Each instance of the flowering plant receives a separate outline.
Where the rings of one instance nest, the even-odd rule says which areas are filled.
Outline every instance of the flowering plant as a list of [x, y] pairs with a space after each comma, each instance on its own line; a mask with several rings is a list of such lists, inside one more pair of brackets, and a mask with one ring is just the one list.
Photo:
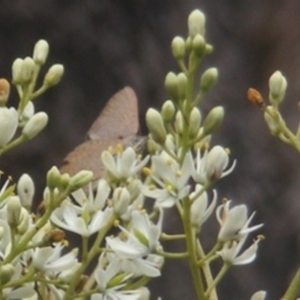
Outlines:
[[[234, 200], [220, 199], [214, 187], [216, 183], [235, 169], [236, 161], [230, 157], [229, 149], [212, 143], [212, 136], [219, 128], [224, 117], [224, 109], [220, 106], [212, 108], [204, 118], [198, 106], [217, 81], [218, 73], [217, 68], [210, 68], [203, 73], [196, 85], [197, 72], [202, 59], [214, 49], [205, 39], [205, 15], [196, 9], [188, 16], [188, 38], [174, 37], [171, 46], [172, 52], [181, 70], [178, 74], [171, 72], [166, 75], [165, 84], [170, 99], [164, 102], [160, 111], [151, 108], [147, 111], [146, 120], [149, 131], [147, 142], [147, 155], [143, 156], [133, 148], [121, 144], [99, 153], [105, 172], [94, 189], [92, 185], [93, 173], [88, 170], [82, 170], [73, 176], [53, 167], [47, 172], [47, 185], [44, 190], [43, 201], [38, 212], [33, 213], [32, 202], [35, 191], [33, 179], [27, 174], [22, 174], [15, 188], [7, 179], [0, 192], [0, 299], [90, 299], [95, 300], [150, 299], [150, 291], [146, 286], [150, 279], [161, 275], [165, 259], [184, 259], [188, 261], [194, 284], [196, 299], [218, 300], [217, 285], [232, 266], [249, 264], [255, 260], [259, 243], [263, 237], [259, 235], [250, 242], [249, 235], [261, 228], [262, 224], [252, 225], [255, 213], [249, 215], [247, 205], [235, 205]], [[49, 46], [45, 40], [39, 40], [34, 47], [33, 56], [15, 60], [12, 66], [12, 78], [20, 99], [18, 108], [7, 107], [10, 85], [6, 79], [0, 79], [0, 155], [38, 135], [48, 123], [48, 115], [43, 112], [34, 113], [34, 101], [48, 89], [59, 82], [64, 72], [63, 66], [59, 64], [53, 65], [46, 74], [42, 86], [36, 89], [38, 75], [48, 56]], [[272, 134], [299, 149], [299, 133], [294, 136], [287, 130], [279, 113], [278, 106], [284, 96], [287, 83], [281, 73], [277, 72], [270, 79], [270, 106], [265, 105], [259, 93], [253, 89], [249, 91], [249, 98], [264, 109], [266, 120]], [[175, 235], [164, 232], [165, 212], [171, 208], [176, 211], [178, 219], [182, 224], [183, 232]], [[219, 226], [214, 245], [209, 248], [201, 237], [206, 221], [215, 217]], [[177, 240], [184, 240], [185, 248], [184, 252], [166, 252], [163, 245]], [[81, 241], [80, 249], [69, 250], [65, 232], [74, 232]], [[300, 285], [296, 276], [285, 296], [286, 300], [295, 298]], [[251, 300], [265, 299], [267, 292], [259, 291], [252, 296]], [[219, 270], [212, 272], [211, 267], [217, 261], [222, 262]]]

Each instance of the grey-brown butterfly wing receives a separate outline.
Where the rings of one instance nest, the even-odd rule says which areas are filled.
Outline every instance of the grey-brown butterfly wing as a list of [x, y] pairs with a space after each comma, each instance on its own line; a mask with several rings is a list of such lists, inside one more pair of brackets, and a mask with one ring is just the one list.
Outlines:
[[88, 131], [88, 136], [89, 140], [81, 144], [68, 154], [64, 161], [62, 166], [60, 169], [62, 173], [68, 173], [72, 176], [81, 170], [91, 170], [94, 174], [94, 180], [99, 179], [103, 174], [103, 165], [101, 159], [101, 153], [109, 147], [114, 147], [120, 143], [126, 146], [131, 145], [132, 147], [137, 139], [137, 133], [139, 129], [137, 98], [133, 90], [129, 87], [125, 87], [111, 98], [99, 116]]
[[87, 134], [88, 138], [92, 140], [96, 139], [126, 137], [132, 135], [136, 135], [139, 129], [138, 110], [138, 103], [136, 95], [132, 88], [128, 87], [125, 87], [114, 95], [108, 102], [104, 108], [101, 112], [99, 116], [92, 125]]

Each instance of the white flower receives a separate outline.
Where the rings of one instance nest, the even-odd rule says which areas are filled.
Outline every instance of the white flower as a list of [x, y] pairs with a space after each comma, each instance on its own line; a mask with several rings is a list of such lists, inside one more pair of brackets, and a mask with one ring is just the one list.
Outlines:
[[192, 199], [201, 191], [202, 187], [200, 184], [197, 184], [194, 192], [190, 194], [190, 198], [193, 202], [191, 206], [191, 222], [193, 226], [200, 229], [203, 223], [206, 221], [213, 211], [216, 205], [217, 201], [217, 193], [214, 189], [213, 191], [214, 195], [213, 199], [211, 203], [208, 208], [208, 199], [207, 194], [208, 193], [204, 192], [195, 199]]
[[[127, 279], [131, 277], [131, 275], [122, 274], [119, 264], [117, 260], [111, 260], [107, 265], [106, 258], [103, 253], [99, 259], [99, 263], [94, 273], [95, 279], [100, 293], [92, 295], [91, 299], [94, 300], [132, 300], [138, 300], [140, 295], [136, 291], [126, 290], [122, 291], [121, 289], [125, 284]], [[123, 275], [123, 278], [119, 280], [117, 284], [113, 285], [111, 284], [112, 280], [118, 275]]]
[[78, 234], [85, 237], [88, 237], [98, 231], [104, 226], [105, 226], [111, 214], [111, 209], [107, 208], [105, 211], [99, 210], [89, 214], [89, 220], [86, 220], [87, 215], [88, 211], [76, 206], [66, 200], [59, 208], [55, 209], [51, 216], [51, 221], [59, 227], [64, 229]]
[[241, 249], [244, 244], [247, 237], [246, 235], [244, 238], [237, 242], [235, 241], [225, 243], [221, 251], [218, 251], [218, 253], [222, 258], [224, 262], [230, 265], [242, 265], [247, 264], [252, 262], [256, 257], [258, 246], [259, 239], [258, 239], [248, 248], [240, 254]]
[[118, 152], [115, 158], [109, 151], [103, 151], [102, 156], [101, 154], [102, 161], [107, 170], [113, 178], [120, 179], [127, 179], [133, 176], [143, 168], [147, 163], [149, 159], [149, 156], [147, 156], [141, 161], [137, 160], [137, 155], [132, 147], [128, 147], [122, 152]]
[[151, 169], [152, 169], [151, 179], [155, 182], [155, 184], [162, 188], [157, 188], [153, 185], [143, 187], [142, 191], [145, 196], [156, 199], [155, 205], [162, 208], [174, 206], [175, 202], [184, 198], [189, 194], [190, 186], [188, 185], [188, 181], [191, 175], [191, 171], [193, 167], [192, 157], [190, 152], [187, 153], [181, 166], [177, 161], [173, 159], [167, 154], [163, 151], [160, 155], [153, 156]]
[[14, 136], [17, 129], [18, 123], [18, 114], [15, 108], [11, 107], [11, 108], [4, 107], [0, 107], [0, 147], [2, 147], [6, 145], [13, 137]]
[[130, 194], [126, 187], [118, 187], [114, 190], [113, 197], [113, 203], [114, 211], [119, 215], [123, 215], [126, 211], [130, 203]]
[[160, 275], [159, 267], [162, 262], [158, 255], [151, 255], [150, 253], [160, 247], [159, 238], [161, 232], [162, 220], [162, 212], [157, 224], [155, 225], [150, 222], [148, 215], [135, 211], [132, 214], [132, 227], [129, 232], [121, 227], [121, 229], [126, 235], [127, 239], [125, 240], [118, 237], [112, 238], [107, 236], [106, 241], [108, 245], [114, 252], [117, 257], [122, 268], [125, 272], [148, 276], [151, 277], [155, 277]]
[[256, 230], [264, 225], [262, 224], [257, 225], [250, 227], [248, 227], [255, 214], [254, 212], [248, 219], [247, 216], [247, 209], [246, 205], [239, 205], [232, 207], [234, 208], [229, 208], [231, 200], [226, 202], [226, 203], [221, 205], [217, 208], [216, 213], [217, 219], [221, 227], [218, 236], [218, 240], [224, 242], [231, 241], [229, 240], [237, 239], [249, 234], [251, 232]]
[[[103, 209], [105, 205], [111, 190], [109, 185], [108, 184], [105, 179], [101, 179], [98, 181], [96, 193], [94, 193], [93, 189], [92, 184], [89, 184], [89, 187], [88, 194], [87, 196], [83, 189], [79, 189], [75, 191], [71, 194], [74, 199], [76, 203], [80, 205], [82, 209], [88, 211], [88, 212], [92, 212]], [[67, 199], [71, 201], [70, 197]]]
[[35, 248], [32, 253], [32, 260], [34, 267], [39, 270], [52, 273], [63, 272], [77, 264], [77, 259], [78, 249], [74, 249], [70, 252], [62, 256], [61, 257], [61, 252], [64, 247], [60, 244], [56, 244], [55, 247], [51, 247]]
[[264, 291], [259, 291], [255, 293], [252, 295], [252, 296], [250, 300], [264, 300], [266, 296], [267, 293]]
[[214, 146], [210, 151], [206, 150], [201, 158], [200, 148], [197, 150], [196, 167], [194, 167], [192, 176], [195, 182], [199, 183], [204, 184], [208, 181], [217, 180], [222, 178], [226, 176], [232, 172], [236, 165], [236, 161], [234, 161], [231, 167], [226, 170], [227, 166], [228, 168], [229, 159], [228, 155], [224, 148], [220, 146]]

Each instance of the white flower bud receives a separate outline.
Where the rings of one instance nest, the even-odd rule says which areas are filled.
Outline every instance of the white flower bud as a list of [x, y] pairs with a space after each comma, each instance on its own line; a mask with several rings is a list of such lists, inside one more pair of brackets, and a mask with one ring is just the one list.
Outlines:
[[44, 86], [45, 84], [48, 88], [49, 87], [53, 86], [59, 83], [63, 75], [64, 71], [64, 66], [60, 64], [54, 64], [54, 65], [50, 67], [50, 68], [46, 74], [44, 80]]
[[0, 106], [5, 106], [7, 102], [10, 92], [10, 85], [8, 81], [6, 79], [2, 78], [0, 80]]
[[186, 94], [188, 82], [187, 76], [183, 73], [182, 72], [177, 75], [177, 84], [178, 94], [179, 100], [184, 100], [186, 98]]
[[57, 167], [55, 166], [53, 166], [47, 173], [47, 177], [46, 175], [47, 181], [47, 187], [52, 190], [57, 187], [60, 186], [61, 178], [61, 174]]
[[205, 47], [205, 55], [207, 55], [211, 54], [213, 50], [213, 46], [209, 44], [206, 44]]
[[35, 110], [34, 105], [32, 101], [29, 101], [26, 105], [22, 113], [22, 121], [23, 121], [27, 122], [34, 114]]
[[6, 213], [7, 211], [7, 220], [9, 225], [12, 226], [16, 227], [19, 223], [20, 222], [21, 210], [22, 208], [19, 196], [9, 196], [7, 200]]
[[172, 101], [170, 100], [166, 100], [168, 101], [165, 101], [162, 107], [161, 114], [163, 119], [165, 123], [169, 123], [173, 120], [175, 112], [175, 107]]
[[15, 59], [12, 65], [12, 78], [14, 83], [17, 84], [22, 84], [23, 82], [22, 77], [23, 59], [19, 58], [18, 58], [16, 59]]
[[198, 34], [192, 39], [192, 49], [194, 52], [198, 57], [202, 57], [205, 53], [206, 48], [206, 44], [205, 40], [202, 35]]
[[18, 195], [20, 198], [22, 205], [29, 210], [32, 204], [33, 198], [35, 192], [35, 188], [34, 183], [31, 177], [27, 174], [23, 174], [20, 178], [17, 185], [17, 189]]
[[273, 73], [269, 80], [269, 87], [270, 91], [269, 95], [269, 99], [271, 103], [271, 104], [276, 105], [280, 104], [282, 101], [285, 95], [287, 86], [287, 81], [280, 71], [277, 71]]
[[182, 134], [184, 129], [184, 119], [181, 111], [177, 111], [175, 118], [175, 124], [174, 122], [175, 129], [178, 134]]
[[221, 124], [224, 118], [224, 108], [220, 106], [217, 106], [210, 111], [206, 117], [203, 123], [203, 134], [206, 135], [212, 134], [213, 132], [217, 131]]
[[[264, 118], [267, 125], [269, 129], [271, 134], [275, 136], [278, 136], [281, 132], [281, 130], [279, 126], [278, 125], [269, 114], [268, 114], [266, 110], [264, 113]], [[280, 117], [283, 123], [285, 123], [283, 119]], [[271, 108], [270, 105], [269, 108]]]
[[[59, 184], [58, 188], [63, 190], [67, 188], [70, 185], [71, 177], [68, 173], [65, 173], [61, 175]], [[74, 190], [79, 189], [75, 187], [71, 190]]]
[[206, 93], [213, 88], [213, 87], [216, 83], [218, 78], [218, 72], [217, 68], [208, 68], [202, 75], [200, 81], [200, 88], [202, 92]]
[[[87, 170], [84, 170], [80, 171], [72, 177], [71, 178], [69, 184], [72, 190], [73, 191], [78, 189], [86, 185], [92, 181], [94, 176], [93, 173], [93, 172]], [[65, 175], [67, 174], [62, 174]]]
[[195, 137], [196, 137], [199, 131], [201, 122], [201, 114], [200, 110], [196, 107], [193, 107], [193, 108], [190, 114], [189, 121], [190, 137], [194, 138]]
[[122, 216], [126, 211], [130, 202], [130, 195], [127, 189], [125, 188], [117, 187], [119, 188], [116, 188], [113, 194], [113, 203], [114, 211], [120, 216]]
[[31, 218], [28, 211], [23, 207], [22, 206], [21, 212], [19, 226], [18, 224], [17, 229], [18, 233], [22, 235], [23, 234], [28, 230], [30, 223]]
[[189, 35], [190, 37], [194, 37], [197, 34], [199, 34], [203, 36], [205, 35], [205, 16], [201, 11], [196, 9], [189, 15], [188, 20], [188, 29]]
[[149, 130], [154, 141], [158, 143], [158, 144], [162, 144], [165, 142], [166, 136], [166, 132], [161, 114], [157, 111], [155, 109], [149, 108], [146, 114], [146, 123]]
[[209, 152], [205, 161], [205, 165], [206, 175], [208, 179], [212, 180], [216, 180], [220, 179], [224, 171], [228, 165], [229, 159], [228, 155], [224, 148], [220, 146], [214, 146]]
[[257, 292], [252, 295], [252, 296], [250, 300], [264, 300], [267, 294], [266, 291], [259, 291]]
[[176, 36], [172, 41], [172, 42], [171, 46], [174, 58], [177, 58], [175, 59], [180, 60], [184, 58], [185, 54], [185, 42], [182, 37]]
[[17, 129], [18, 123], [18, 114], [15, 108], [11, 107], [11, 108], [4, 107], [0, 107], [0, 147], [2, 147], [6, 145], [13, 137], [14, 136]]
[[44, 112], [39, 112], [37, 113], [31, 117], [24, 127], [22, 133], [27, 139], [31, 139], [41, 132], [44, 129], [48, 122], [48, 115]]
[[29, 83], [32, 78], [33, 73], [35, 66], [35, 64], [32, 58], [30, 57], [26, 57], [23, 61], [21, 73], [22, 83]]
[[3, 285], [9, 282], [12, 278], [15, 272], [15, 267], [11, 264], [5, 264], [0, 267], [0, 281], [2, 285]]
[[49, 46], [48, 42], [42, 39], [35, 44], [33, 54], [33, 58], [34, 62], [38, 65], [43, 65], [45, 62], [48, 56], [49, 50]]
[[165, 82], [165, 87], [169, 95], [172, 100], [178, 100], [178, 92], [177, 77], [175, 73], [174, 72], [170, 72], [166, 75]]

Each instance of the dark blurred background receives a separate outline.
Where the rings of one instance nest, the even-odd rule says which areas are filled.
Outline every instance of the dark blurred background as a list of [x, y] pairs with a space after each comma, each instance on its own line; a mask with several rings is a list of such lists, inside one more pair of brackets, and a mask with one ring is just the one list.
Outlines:
[[[279, 68], [287, 78], [289, 84], [286, 102], [281, 107], [289, 126], [295, 130], [299, 117], [297, 106], [300, 90], [300, 1], [288, 0], [246, 0], [242, 1], [192, 0], [104, 0], [100, 1], [30, 0], [16, 1], [2, 0], [0, 14], [0, 77], [11, 78], [11, 64], [15, 58], [31, 55], [34, 43], [41, 37], [49, 41], [51, 49], [47, 67], [54, 63], [62, 63], [65, 67], [65, 74], [61, 83], [36, 102], [36, 109], [46, 111], [51, 119], [47, 129], [36, 139], [9, 153], [1, 160], [0, 168], [17, 179], [24, 172], [28, 172], [34, 179], [37, 185], [37, 200], [41, 199], [46, 171], [53, 165], [60, 165], [66, 154], [84, 140], [85, 133], [111, 95], [124, 86], [129, 85], [136, 90], [140, 102], [140, 115], [143, 133], [145, 133], [143, 119], [146, 109], [150, 106], [158, 107], [167, 97], [163, 84], [165, 75], [169, 70], [178, 71], [177, 66], [170, 53], [170, 43], [174, 35], [186, 35], [186, 19], [191, 10], [199, 8], [206, 14], [207, 20], [206, 40], [216, 48], [203, 64], [202, 69], [214, 66], [218, 67], [220, 76], [218, 85], [207, 97], [203, 106], [204, 112], [217, 105], [223, 105], [227, 111], [224, 125], [214, 142], [231, 148], [232, 154], [238, 161], [235, 172], [218, 184], [219, 195], [231, 199], [236, 203], [246, 203], [251, 211], [256, 210], [255, 222], [265, 224], [261, 231], [266, 237], [259, 250], [257, 259], [254, 264], [232, 268], [220, 287], [220, 299], [248, 299], [256, 290], [263, 289], [268, 290], [268, 299], [279, 299], [300, 262], [299, 255], [300, 211], [299, 186], [300, 178], [299, 157], [295, 151], [270, 136], [263, 120], [261, 111], [246, 101], [246, 89], [251, 86], [261, 90], [267, 97], [269, 76]], [[165, 299], [195, 299], [186, 266], [178, 264], [172, 267], [166, 266], [166, 276], [155, 281], [155, 295], [160, 295]], [[216, 232], [206, 226], [207, 233], [202, 239], [209, 244], [214, 240]], [[11, 105], [15, 104], [16, 94], [12, 93]], [[173, 227], [171, 215], [169, 227]]]

